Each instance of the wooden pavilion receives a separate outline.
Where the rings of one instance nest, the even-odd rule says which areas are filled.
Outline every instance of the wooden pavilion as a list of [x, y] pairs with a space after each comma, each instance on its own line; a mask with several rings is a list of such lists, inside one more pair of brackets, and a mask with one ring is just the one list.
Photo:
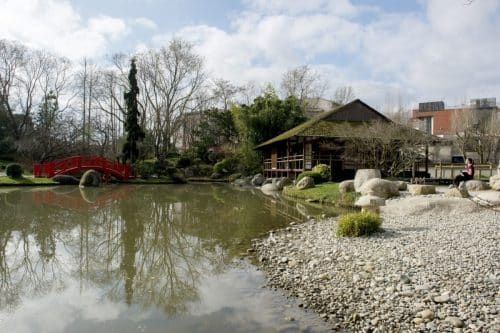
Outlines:
[[256, 149], [262, 151], [264, 158], [264, 174], [268, 177], [286, 176], [293, 179], [302, 171], [311, 170], [316, 164], [326, 164], [331, 166], [332, 172], [332, 180], [337, 181], [353, 178], [356, 169], [364, 167], [363, 160], [344, 157], [345, 137], [346, 128], [369, 122], [379, 121], [388, 123], [393, 122], [358, 98], [350, 103], [322, 113], [295, 127], [257, 146]]

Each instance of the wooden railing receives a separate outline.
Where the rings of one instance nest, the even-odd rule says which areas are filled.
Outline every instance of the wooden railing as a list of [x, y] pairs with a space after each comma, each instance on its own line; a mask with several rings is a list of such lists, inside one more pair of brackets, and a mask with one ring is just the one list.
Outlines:
[[[462, 172], [465, 168], [464, 164], [446, 164], [438, 163], [434, 165], [434, 177], [437, 179], [453, 179], [457, 175]], [[484, 175], [485, 176], [492, 177], [497, 168], [492, 164], [475, 164], [474, 167], [475, 169], [474, 178], [479, 179]]]
[[[334, 155], [328, 154], [313, 154], [309, 157], [306, 156], [305, 158], [303, 154], [298, 154], [281, 157], [276, 158], [276, 166], [272, 166], [272, 159], [264, 159], [264, 170], [278, 170], [301, 171], [311, 168], [318, 164], [324, 164], [331, 165], [335, 161], [339, 161], [340, 159]], [[310, 165], [310, 168], [305, 167]]]
[[33, 175], [36, 177], [52, 177], [59, 174], [72, 173], [76, 172], [80, 170], [93, 169], [107, 174], [111, 174], [120, 179], [127, 179], [133, 176], [132, 168], [128, 165], [120, 163], [116, 161], [110, 160], [104, 157], [97, 156], [74, 156], [63, 159], [39, 164], [33, 164]]

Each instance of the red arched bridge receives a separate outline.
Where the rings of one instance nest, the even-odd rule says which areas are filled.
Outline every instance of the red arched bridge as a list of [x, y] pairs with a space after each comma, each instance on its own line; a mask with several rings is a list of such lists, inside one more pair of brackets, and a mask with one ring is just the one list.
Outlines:
[[33, 175], [36, 177], [51, 177], [62, 174], [73, 174], [79, 171], [93, 169], [102, 173], [107, 176], [111, 175], [119, 179], [127, 179], [133, 177], [133, 171], [131, 166], [124, 164], [99, 156], [75, 156], [40, 164], [33, 164]]

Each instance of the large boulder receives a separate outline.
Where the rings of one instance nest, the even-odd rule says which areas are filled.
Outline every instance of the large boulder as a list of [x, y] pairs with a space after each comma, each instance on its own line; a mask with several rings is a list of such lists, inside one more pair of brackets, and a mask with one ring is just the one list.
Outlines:
[[375, 178], [381, 178], [381, 174], [380, 170], [376, 169], [358, 169], [356, 172], [354, 180], [354, 187], [356, 192], [360, 192], [360, 190], [363, 184], [369, 180]]
[[485, 182], [478, 180], [469, 180], [465, 182], [465, 186], [468, 191], [481, 191], [490, 189], [489, 185]]
[[436, 194], [436, 189], [434, 185], [418, 184], [409, 184], [408, 187], [408, 191], [413, 195], [423, 195]]
[[346, 180], [339, 183], [339, 192], [342, 193], [354, 192], [355, 190], [354, 184], [354, 180]]
[[254, 186], [260, 186], [264, 183], [265, 179], [265, 178], [261, 173], [257, 174], [252, 178], [251, 183]]
[[362, 208], [362, 211], [366, 211], [370, 212], [379, 213], [380, 210], [380, 206], [384, 206], [385, 204], [385, 199], [377, 196], [371, 195], [363, 195], [356, 201], [354, 205]]
[[449, 197], [451, 198], [455, 197], [456, 198], [468, 198], [469, 196], [469, 194], [466, 187], [464, 186], [465, 187], [460, 187], [458, 188], [454, 187], [448, 190], [444, 195], [445, 197]]
[[394, 182], [398, 187], [399, 191], [406, 191], [407, 189], [408, 183], [404, 181], [394, 181]]
[[263, 192], [271, 192], [280, 191], [280, 190], [276, 184], [277, 183], [268, 183], [261, 186], [262, 193]]
[[314, 181], [315, 180], [311, 177], [306, 176], [301, 179], [300, 180], [295, 186], [297, 189], [302, 190], [314, 187], [315, 186]]
[[81, 178], [79, 184], [80, 187], [88, 187], [92, 186], [95, 187], [99, 186], [100, 182], [100, 176], [98, 172], [92, 169], [90, 169], [85, 172]]
[[52, 176], [52, 180], [62, 185], [79, 185], [80, 181], [79, 179], [73, 176], [69, 175], [57, 175], [53, 177]]
[[243, 177], [236, 179], [233, 183], [234, 185], [242, 187], [248, 186], [252, 186], [251, 182], [252, 178], [253, 177]]
[[500, 173], [499, 175], [491, 176], [489, 180], [489, 186], [490, 184], [491, 189], [495, 190], [500, 191]]
[[392, 181], [387, 180], [378, 178], [372, 178], [367, 181], [361, 186], [360, 191], [362, 195], [372, 195], [378, 197], [387, 199], [395, 196], [399, 196], [399, 190], [397, 184]]
[[[293, 184], [292, 180], [286, 177], [279, 177], [281, 178], [277, 178], [275, 183], [277, 187], [281, 190], [286, 186], [291, 185]], [[273, 182], [274, 184], [274, 180], [273, 178]]]

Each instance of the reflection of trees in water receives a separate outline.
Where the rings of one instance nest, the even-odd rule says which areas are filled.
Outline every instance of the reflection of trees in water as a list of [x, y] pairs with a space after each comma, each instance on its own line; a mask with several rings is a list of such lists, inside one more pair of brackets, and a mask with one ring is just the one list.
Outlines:
[[[157, 306], [170, 314], [186, 311], [188, 303], [197, 299], [197, 286], [204, 275], [222, 271], [229, 261], [262, 232], [284, 224], [286, 219], [274, 216], [266, 209], [261, 192], [237, 191], [227, 186], [203, 185], [199, 186], [167, 186], [118, 187], [85, 194], [101, 206], [76, 199], [79, 191], [65, 191], [33, 195], [29, 192], [17, 191], [16, 196], [5, 200], [9, 194], [0, 194], [0, 289], [0, 310], [16, 306], [21, 296], [36, 297], [50, 292], [54, 288], [63, 288], [70, 278], [80, 281], [82, 290], [86, 288], [99, 288], [106, 291], [106, 297], [117, 302], [140, 305], [144, 307]], [[32, 198], [39, 198], [42, 203], [33, 203]]]
[[69, 226], [62, 222], [65, 216], [64, 212], [36, 205], [29, 205], [29, 193], [19, 190], [14, 192], [0, 194], [0, 237], [0, 308], [17, 306], [21, 294], [40, 295], [44, 293], [46, 289], [62, 285], [62, 280], [58, 278], [64, 270], [64, 266], [56, 256], [57, 235]]
[[[186, 303], [197, 298], [196, 287], [204, 269], [220, 264], [219, 253], [209, 253], [204, 251], [201, 240], [184, 233], [184, 228], [177, 215], [182, 203], [160, 200], [147, 192], [141, 197], [133, 197], [96, 209], [90, 208], [82, 212], [60, 209], [56, 207], [34, 205], [29, 202], [29, 193], [23, 192], [18, 206], [10, 208], [0, 219], [0, 285], [2, 293], [0, 308], [17, 305], [21, 296], [35, 297], [48, 292], [53, 287], [71, 277], [80, 279], [83, 288], [87, 283], [108, 290], [108, 297], [128, 304], [157, 305], [172, 313], [186, 310]], [[65, 271], [62, 262], [69, 266], [69, 270]], [[7, 252], [8, 247], [16, 251]]]

